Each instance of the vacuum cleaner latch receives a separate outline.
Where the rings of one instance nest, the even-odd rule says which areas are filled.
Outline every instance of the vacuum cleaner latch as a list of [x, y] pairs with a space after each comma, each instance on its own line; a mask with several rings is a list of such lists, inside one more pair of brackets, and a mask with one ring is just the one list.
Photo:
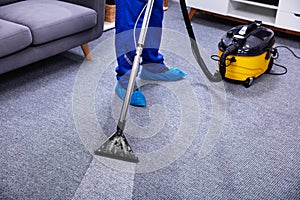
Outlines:
[[246, 25], [241, 28], [241, 29], [238, 33], [239, 35], [244, 36], [246, 34], [248, 27], [247, 25]]

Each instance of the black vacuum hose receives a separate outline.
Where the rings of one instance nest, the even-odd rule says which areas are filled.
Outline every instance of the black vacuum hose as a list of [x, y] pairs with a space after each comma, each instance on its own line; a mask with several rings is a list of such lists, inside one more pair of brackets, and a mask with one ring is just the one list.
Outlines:
[[211, 74], [201, 56], [199, 50], [194, 33], [192, 27], [188, 14], [187, 8], [185, 0], [180, 0], [180, 3], [181, 9], [186, 27], [190, 40], [193, 53], [194, 53], [194, 56], [198, 64], [201, 68], [204, 73], [209, 80], [209, 81], [214, 82], [220, 82], [222, 79], [222, 77], [218, 71], [213, 74]]

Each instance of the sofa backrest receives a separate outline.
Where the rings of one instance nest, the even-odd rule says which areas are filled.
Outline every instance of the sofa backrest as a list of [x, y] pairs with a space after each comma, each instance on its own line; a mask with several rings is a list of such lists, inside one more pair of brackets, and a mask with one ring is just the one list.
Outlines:
[[3, 5], [16, 2], [21, 1], [19, 0], [0, 0], [0, 6]]

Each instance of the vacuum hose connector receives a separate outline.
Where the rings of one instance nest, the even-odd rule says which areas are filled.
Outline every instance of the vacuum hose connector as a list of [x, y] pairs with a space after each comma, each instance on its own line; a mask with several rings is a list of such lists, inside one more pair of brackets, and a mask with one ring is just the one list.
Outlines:
[[224, 78], [226, 73], [226, 59], [228, 55], [232, 54], [237, 51], [240, 45], [237, 43], [235, 43], [227, 47], [225, 51], [222, 54], [220, 58], [219, 69], [221, 77]]

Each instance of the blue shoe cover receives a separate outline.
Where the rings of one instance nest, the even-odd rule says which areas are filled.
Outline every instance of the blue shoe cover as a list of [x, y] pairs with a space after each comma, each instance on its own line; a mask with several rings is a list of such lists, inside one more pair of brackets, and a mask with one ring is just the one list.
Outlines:
[[150, 72], [144, 69], [142, 69], [140, 74], [139, 76], [141, 79], [148, 80], [168, 81], [176, 81], [181, 79], [185, 77], [187, 74], [176, 68], [170, 68], [169, 70], [164, 72], [158, 73], [156, 73]]
[[[130, 105], [141, 107], [145, 107], [146, 105], [146, 99], [144, 95], [140, 89], [139, 87], [138, 89], [133, 91], [130, 103]], [[123, 100], [124, 100], [126, 93], [126, 89], [125, 89], [118, 83], [115, 89], [116, 94]]]

